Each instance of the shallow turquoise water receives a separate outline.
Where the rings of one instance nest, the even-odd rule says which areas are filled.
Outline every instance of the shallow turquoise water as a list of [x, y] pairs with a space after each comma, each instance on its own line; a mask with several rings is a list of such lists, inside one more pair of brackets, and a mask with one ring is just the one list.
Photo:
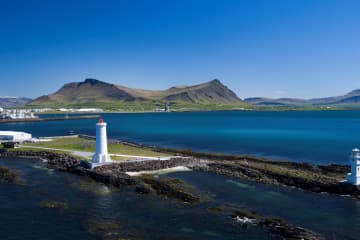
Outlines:
[[[221, 112], [201, 112], [165, 113], [102, 114], [108, 124], [108, 133], [110, 137], [123, 139], [151, 145], [202, 151], [234, 153], [242, 153], [288, 160], [312, 162], [322, 164], [336, 163], [347, 164], [349, 154], [352, 148], [360, 146], [360, 111], [296, 111], [274, 112], [250, 111], [225, 111]], [[4, 124], [0, 125], [0, 130], [21, 130], [30, 132], [35, 136], [41, 136], [64, 135], [70, 132], [95, 135], [95, 119], [91, 120], [62, 121], [52, 122]]]

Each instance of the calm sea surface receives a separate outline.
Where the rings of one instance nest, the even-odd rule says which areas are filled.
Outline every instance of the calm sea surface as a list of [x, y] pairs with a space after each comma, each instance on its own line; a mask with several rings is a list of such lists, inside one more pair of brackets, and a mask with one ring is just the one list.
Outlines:
[[[113, 138], [118, 138], [144, 144], [201, 151], [233, 153], [241, 153], [287, 160], [311, 162], [321, 164], [337, 163], [347, 164], [350, 151], [355, 147], [360, 147], [360, 111], [296, 111], [274, 112], [248, 111], [225, 111], [221, 112], [201, 112], [165, 113], [102, 114], [108, 124], [108, 135]], [[89, 120], [60, 121], [54, 122], [30, 123], [0, 124], [0, 130], [18, 130], [27, 131], [36, 136], [66, 135], [70, 133], [79, 133], [95, 135], [95, 119]]]

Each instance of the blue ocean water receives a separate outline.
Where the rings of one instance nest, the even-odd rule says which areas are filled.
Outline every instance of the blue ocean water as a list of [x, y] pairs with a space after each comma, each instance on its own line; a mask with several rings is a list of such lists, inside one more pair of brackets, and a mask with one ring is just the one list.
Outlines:
[[[108, 122], [108, 135], [112, 138], [117, 138], [140, 143], [165, 147], [202, 151], [245, 154], [268, 157], [281, 160], [301, 161], [322, 164], [328, 164], [332, 163], [347, 164], [350, 151], [355, 147], [360, 147], [360, 111], [282, 111], [278, 112], [268, 111], [222, 111], [218, 112], [194, 112], [172, 113], [133, 113], [103, 114], [104, 119]], [[18, 130], [27, 131], [36, 136], [66, 135], [70, 132], [95, 135], [95, 119], [49, 122], [0, 124], [0, 130]]]

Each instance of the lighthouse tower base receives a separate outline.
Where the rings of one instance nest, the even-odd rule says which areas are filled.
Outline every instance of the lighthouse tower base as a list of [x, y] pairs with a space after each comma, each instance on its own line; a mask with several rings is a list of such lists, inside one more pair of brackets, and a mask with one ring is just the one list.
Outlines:
[[107, 154], [95, 154], [93, 157], [92, 163], [93, 161], [93, 163], [102, 164], [107, 162], [111, 162], [110, 156]]
[[99, 163], [95, 163], [84, 160], [82, 160], [80, 164], [81, 166], [89, 169], [93, 169], [93, 168], [102, 166], [111, 164], [114, 162], [107, 162]]
[[110, 156], [107, 154], [95, 154], [93, 157], [93, 159], [91, 164], [91, 168], [92, 168], [105, 165], [112, 163]]

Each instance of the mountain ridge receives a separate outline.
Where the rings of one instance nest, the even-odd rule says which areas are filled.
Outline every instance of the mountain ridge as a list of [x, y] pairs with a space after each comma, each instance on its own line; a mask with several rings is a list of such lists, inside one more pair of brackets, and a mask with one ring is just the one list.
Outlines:
[[348, 107], [355, 106], [360, 106], [360, 89], [356, 89], [349, 92], [344, 95], [332, 97], [316, 98], [309, 99], [289, 98], [265, 98], [259, 97], [245, 98], [244, 101], [250, 104], [262, 106], [344, 106], [342, 107], [350, 106]]
[[16, 107], [20, 107], [25, 105], [33, 99], [22, 97], [4, 96], [0, 96], [0, 107], [3, 108]]
[[235, 93], [217, 79], [191, 86], [177, 86], [171, 87], [165, 90], [150, 90], [133, 88], [106, 82], [91, 78], [87, 78], [82, 82], [73, 82], [65, 84], [62, 87], [52, 94], [41, 96], [28, 103], [28, 106], [42, 106], [79, 105], [96, 105], [105, 102], [109, 103], [126, 104], [131, 105], [144, 103], [151, 104], [162, 104], [169, 103], [173, 105], [207, 105], [211, 104], [240, 106], [245, 104]]

